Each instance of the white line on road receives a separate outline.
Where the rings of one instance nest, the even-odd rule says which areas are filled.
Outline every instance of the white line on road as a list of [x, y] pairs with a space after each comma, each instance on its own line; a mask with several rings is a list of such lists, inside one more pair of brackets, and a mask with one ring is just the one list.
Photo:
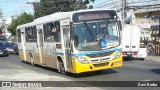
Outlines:
[[160, 67], [158, 67], [146, 66], [135, 65], [129, 64], [123, 64], [126, 66], [138, 67], [151, 69], [156, 68], [160, 68]]

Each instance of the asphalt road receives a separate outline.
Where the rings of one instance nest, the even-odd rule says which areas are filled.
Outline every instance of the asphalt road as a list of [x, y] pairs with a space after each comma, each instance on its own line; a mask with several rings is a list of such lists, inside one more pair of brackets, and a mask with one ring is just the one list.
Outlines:
[[[21, 62], [18, 56], [16, 55], [9, 55], [9, 57], [0, 57], [0, 81], [6, 81], [10, 80], [21, 81], [160, 81], [160, 62], [152, 61], [146, 61], [136, 60], [128, 61], [124, 61], [124, 66], [120, 68], [111, 69], [105, 70], [101, 72], [84, 73], [79, 75], [78, 77], [74, 77], [76, 76], [72, 74], [69, 74], [66, 76], [60, 74], [55, 70], [54, 69], [41, 66], [31, 66], [30, 64]], [[109, 87], [100, 87], [96, 88], [93, 88], [97, 90], [102, 89], [113, 90], [117, 89], [130, 90], [138, 90], [136, 89], [143, 90], [148, 90], [152, 89], [156, 90], [160, 90], [160, 88], [137, 88], [129, 88], [117, 87], [113, 88]]]

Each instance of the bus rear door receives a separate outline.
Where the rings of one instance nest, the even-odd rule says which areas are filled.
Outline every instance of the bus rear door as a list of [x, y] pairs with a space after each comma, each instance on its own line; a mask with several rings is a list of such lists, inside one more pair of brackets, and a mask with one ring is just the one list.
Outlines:
[[46, 62], [44, 58], [42, 57], [44, 57], [43, 54], [43, 49], [44, 45], [43, 38], [44, 37], [43, 34], [43, 25], [37, 25], [37, 42], [38, 54], [40, 61], [41, 64], [44, 65], [46, 64]]
[[21, 29], [21, 40], [22, 48], [23, 56], [22, 58], [25, 62], [27, 60], [26, 53], [26, 40], [25, 29], [23, 29], [25, 28]]

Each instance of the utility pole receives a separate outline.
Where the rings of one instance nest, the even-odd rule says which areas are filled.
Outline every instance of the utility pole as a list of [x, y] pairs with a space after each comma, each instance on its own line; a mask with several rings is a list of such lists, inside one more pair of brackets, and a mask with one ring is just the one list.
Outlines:
[[122, 23], [122, 25], [124, 25], [126, 21], [127, 11], [127, 1], [126, 0], [122, 0], [122, 8], [121, 11], [122, 9], [121, 13]]

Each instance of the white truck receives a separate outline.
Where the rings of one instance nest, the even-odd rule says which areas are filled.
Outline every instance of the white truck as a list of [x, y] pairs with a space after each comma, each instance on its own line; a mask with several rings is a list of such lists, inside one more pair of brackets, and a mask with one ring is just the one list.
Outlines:
[[123, 57], [126, 57], [131, 59], [134, 58], [138, 58], [138, 54], [140, 45], [140, 27], [137, 25], [135, 25], [131, 24], [133, 25], [127, 24], [123, 26], [122, 31], [122, 37], [121, 41], [122, 45], [122, 53]]

